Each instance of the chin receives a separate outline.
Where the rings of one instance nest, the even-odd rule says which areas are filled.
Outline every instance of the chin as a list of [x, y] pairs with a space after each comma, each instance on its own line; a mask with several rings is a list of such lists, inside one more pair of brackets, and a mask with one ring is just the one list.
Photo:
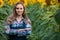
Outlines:
[[18, 15], [22, 15], [22, 13], [17, 13]]
[[18, 14], [19, 17], [21, 14]]

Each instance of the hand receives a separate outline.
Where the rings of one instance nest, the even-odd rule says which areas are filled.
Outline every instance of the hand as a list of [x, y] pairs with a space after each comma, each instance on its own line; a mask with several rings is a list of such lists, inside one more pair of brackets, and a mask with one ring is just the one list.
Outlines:
[[20, 29], [17, 31], [24, 32], [24, 29]]
[[9, 34], [10, 30], [11, 29], [6, 29], [5, 33], [8, 34]]
[[25, 30], [29, 31], [30, 30], [32, 29], [30, 28], [25, 28]]
[[10, 31], [10, 28], [5, 29], [8, 31]]

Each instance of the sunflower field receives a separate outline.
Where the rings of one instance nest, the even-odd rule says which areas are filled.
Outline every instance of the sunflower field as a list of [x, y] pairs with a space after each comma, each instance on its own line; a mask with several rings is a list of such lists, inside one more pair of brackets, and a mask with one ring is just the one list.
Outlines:
[[29, 40], [60, 40], [60, 17], [59, 19], [60, 15], [60, 0], [0, 0], [0, 40], [7, 40], [8, 36], [7, 38], [7, 34], [6, 36], [4, 33], [5, 28], [4, 30], [4, 24], [6, 20], [6, 19], [11, 13], [15, 4], [18, 2], [23, 2], [26, 9], [27, 16], [29, 17], [32, 23], [32, 32], [30, 36], [29, 35]]

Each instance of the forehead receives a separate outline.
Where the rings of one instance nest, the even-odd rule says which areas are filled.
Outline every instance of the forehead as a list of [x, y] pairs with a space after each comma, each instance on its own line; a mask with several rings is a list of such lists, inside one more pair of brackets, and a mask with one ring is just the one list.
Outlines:
[[18, 4], [17, 6], [16, 4], [16, 7], [20, 7], [23, 8], [23, 5], [22, 4]]

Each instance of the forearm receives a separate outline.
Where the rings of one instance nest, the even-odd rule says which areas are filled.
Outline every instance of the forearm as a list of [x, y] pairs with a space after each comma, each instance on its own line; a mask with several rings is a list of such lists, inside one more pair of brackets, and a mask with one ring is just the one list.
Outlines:
[[18, 29], [22, 31], [28, 30], [27, 31], [31, 30], [31, 28], [30, 28], [27, 28], [23, 29]]
[[32, 29], [30, 28], [26, 28], [23, 30], [27, 30], [28, 31]]

